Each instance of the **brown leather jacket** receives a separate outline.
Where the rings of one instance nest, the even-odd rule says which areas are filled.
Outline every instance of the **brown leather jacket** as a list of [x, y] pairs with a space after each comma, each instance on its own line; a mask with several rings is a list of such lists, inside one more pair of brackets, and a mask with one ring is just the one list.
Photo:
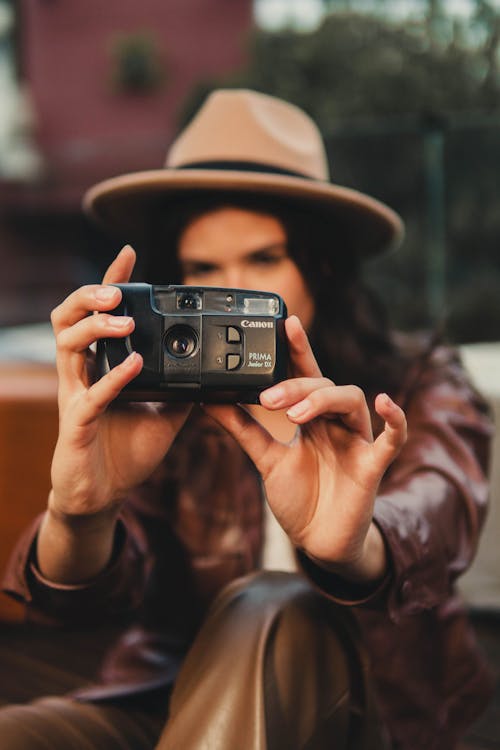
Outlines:
[[[406, 411], [410, 433], [407, 444], [384, 478], [376, 502], [374, 519], [385, 536], [392, 572], [376, 592], [355, 590], [298, 556], [304, 572], [329, 597], [353, 608], [366, 640], [381, 709], [396, 748], [411, 750], [452, 748], [458, 734], [481, 712], [492, 684], [454, 589], [454, 582], [474, 558], [487, 505], [488, 488], [485, 476], [492, 428], [484, 403], [469, 385], [455, 353], [442, 347], [410, 369], [397, 399]], [[210, 601], [226, 582], [259, 567], [263, 538], [263, 494], [255, 469], [233, 440], [199, 412], [191, 416], [161, 468], [132, 496], [123, 511], [113, 562], [99, 578], [87, 585], [59, 587], [43, 580], [32, 557], [33, 541], [38, 522], [20, 540], [4, 578], [4, 588], [26, 601], [32, 611], [42, 611], [59, 620], [80, 622], [132, 611], [132, 622], [106, 659], [102, 675], [103, 685], [87, 698], [134, 692], [171, 681]]]

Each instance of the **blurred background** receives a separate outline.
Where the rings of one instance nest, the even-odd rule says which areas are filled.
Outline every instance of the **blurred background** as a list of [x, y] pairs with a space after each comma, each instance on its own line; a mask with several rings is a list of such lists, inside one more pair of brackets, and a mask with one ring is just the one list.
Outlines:
[[455, 343], [497, 341], [500, 328], [500, 213], [497, 209], [500, 154], [500, 0], [168, 0], [63, 2], [59, 0], [0, 0], [0, 327], [46, 321], [50, 310], [68, 291], [83, 282], [96, 280], [116, 249], [116, 241], [94, 229], [80, 213], [81, 193], [95, 181], [124, 172], [161, 166], [167, 146], [210, 89], [217, 86], [248, 86], [285, 97], [305, 108], [318, 121], [327, 141], [333, 181], [364, 190], [392, 205], [405, 219], [408, 234], [402, 250], [367, 267], [367, 279], [390, 300], [395, 324], [410, 329], [439, 324]]

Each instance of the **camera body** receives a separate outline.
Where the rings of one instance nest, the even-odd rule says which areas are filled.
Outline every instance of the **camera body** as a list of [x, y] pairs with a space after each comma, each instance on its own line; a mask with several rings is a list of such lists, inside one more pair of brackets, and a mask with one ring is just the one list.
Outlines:
[[287, 374], [287, 350], [284, 323], [287, 314], [284, 302], [278, 295], [266, 292], [223, 288], [168, 285], [159, 286], [143, 283], [115, 284], [122, 290], [122, 301], [110, 314], [132, 316], [135, 322], [135, 330], [125, 338], [108, 338], [97, 341], [97, 379], [124, 360], [134, 350], [142, 355], [144, 362], [142, 372], [122, 390], [118, 399], [132, 401], [177, 401], [227, 403], [257, 403], [261, 391], [286, 378]]

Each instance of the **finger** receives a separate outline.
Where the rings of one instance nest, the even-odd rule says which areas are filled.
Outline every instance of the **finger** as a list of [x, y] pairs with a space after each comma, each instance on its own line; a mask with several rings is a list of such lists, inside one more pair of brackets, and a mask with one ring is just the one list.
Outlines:
[[397, 455], [406, 441], [407, 437], [407, 426], [406, 417], [403, 410], [386, 394], [379, 394], [375, 401], [375, 408], [378, 414], [384, 419], [385, 423], [383, 432], [377, 438], [374, 444], [374, 448], [377, 458], [386, 469]]
[[339, 386], [331, 385], [326, 387], [322, 387], [312, 391], [303, 399], [287, 410], [287, 417], [296, 424], [305, 424], [318, 417], [337, 418], [351, 431], [356, 433], [369, 442], [373, 442], [373, 436], [369, 409], [363, 391], [356, 386]]
[[74, 324], [91, 312], [112, 310], [116, 307], [121, 299], [121, 292], [118, 288], [108, 285], [128, 281], [132, 272], [135, 263], [136, 255], [132, 247], [128, 245], [123, 248], [105, 273], [102, 285], [89, 285], [81, 287], [71, 294], [58, 306], [52, 311], [51, 318], [54, 331], [56, 335], [64, 328]]
[[98, 339], [112, 337], [116, 338], [128, 335], [134, 330], [135, 324], [133, 318], [126, 316], [122, 316], [108, 315], [103, 313], [96, 316], [90, 316], [79, 321], [72, 326], [68, 328], [63, 329], [57, 337], [57, 344], [58, 352], [63, 354], [70, 353], [68, 354], [80, 353], [87, 350], [90, 345]]
[[69, 385], [76, 376], [77, 382], [86, 384], [88, 371], [87, 364], [87, 348], [99, 338], [116, 338], [128, 336], [135, 329], [135, 323], [132, 317], [108, 315], [103, 313], [95, 316], [89, 316], [79, 321], [74, 325], [61, 331], [56, 338], [57, 348], [57, 364], [59, 376], [62, 382], [68, 381]]
[[279, 409], [288, 408], [300, 401], [313, 391], [321, 388], [333, 386], [333, 382], [326, 378], [317, 378], [303, 377], [301, 378], [293, 378], [282, 382], [264, 391], [260, 395], [260, 401], [263, 406], [270, 409]]
[[285, 322], [285, 328], [288, 340], [290, 360], [292, 373], [295, 377], [321, 377], [322, 373], [317, 363], [313, 353], [307, 336], [298, 317], [292, 314]]
[[121, 336], [127, 336], [133, 331], [135, 326], [134, 319], [126, 315], [107, 315], [103, 313], [100, 315], [95, 315], [85, 318], [69, 328], [64, 328], [57, 337], [57, 344], [59, 352], [72, 354], [85, 351], [92, 343], [98, 339], [107, 338], [117, 338]]
[[277, 443], [267, 430], [245, 410], [238, 406], [212, 405], [203, 405], [204, 410], [222, 426], [238, 442], [254, 463], [264, 479], [276, 459], [276, 449], [282, 448], [281, 444]]
[[108, 268], [103, 277], [103, 284], [124, 283], [129, 282], [136, 260], [136, 254], [133, 248], [129, 245], [125, 245]]
[[92, 312], [97, 311], [108, 311], [113, 309], [120, 303], [122, 292], [115, 286], [87, 285], [78, 289], [72, 293], [57, 307], [52, 311], [51, 318], [53, 329], [56, 336], [64, 329], [74, 325]]
[[87, 390], [81, 400], [78, 420], [81, 426], [86, 426], [95, 420], [110, 404], [130, 381], [140, 373], [143, 365], [143, 358], [136, 352], [132, 352], [125, 360], [105, 375]]

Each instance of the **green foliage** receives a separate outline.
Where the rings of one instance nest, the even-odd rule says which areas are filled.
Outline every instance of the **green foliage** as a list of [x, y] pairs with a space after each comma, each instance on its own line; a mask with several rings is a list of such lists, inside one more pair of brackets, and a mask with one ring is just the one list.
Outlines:
[[[397, 24], [376, 16], [349, 14], [332, 14], [314, 33], [302, 34], [285, 31], [278, 33], [256, 32], [251, 40], [249, 68], [230, 81], [231, 85], [242, 85], [279, 95], [301, 106], [314, 117], [323, 131], [327, 132], [340, 123], [366, 117], [390, 117], [407, 115], [452, 114], [474, 110], [491, 112], [500, 110], [500, 82], [494, 56], [490, 51], [491, 37], [487, 36], [479, 49], [462, 39], [461, 27], [455, 26], [451, 39], [435, 39], [426, 21]], [[480, 33], [477, 27], [474, 37]]]
[[[446, 317], [449, 335], [460, 341], [500, 337], [500, 305], [491, 301], [500, 298], [500, 225], [497, 188], [500, 159], [500, 13], [486, 0], [476, 0], [474, 17], [460, 23], [445, 14], [446, 3], [430, 2], [427, 19], [394, 23], [378, 14], [331, 13], [315, 32], [301, 33], [287, 30], [277, 33], [255, 31], [249, 42], [249, 65], [229, 79], [203, 82], [187, 102], [181, 117], [183, 123], [194, 113], [207, 93], [216, 86], [247, 87], [282, 97], [304, 108], [316, 121], [324, 134], [335, 182], [356, 187], [392, 205], [405, 219], [408, 234], [402, 251], [369, 267], [367, 274], [382, 296], [391, 301], [395, 323], [408, 329], [441, 322]], [[431, 133], [442, 133], [442, 155], [429, 158], [426, 148]], [[445, 277], [435, 279], [435, 252], [441, 253]], [[430, 300], [438, 285], [442, 283], [441, 309], [437, 311]]]

